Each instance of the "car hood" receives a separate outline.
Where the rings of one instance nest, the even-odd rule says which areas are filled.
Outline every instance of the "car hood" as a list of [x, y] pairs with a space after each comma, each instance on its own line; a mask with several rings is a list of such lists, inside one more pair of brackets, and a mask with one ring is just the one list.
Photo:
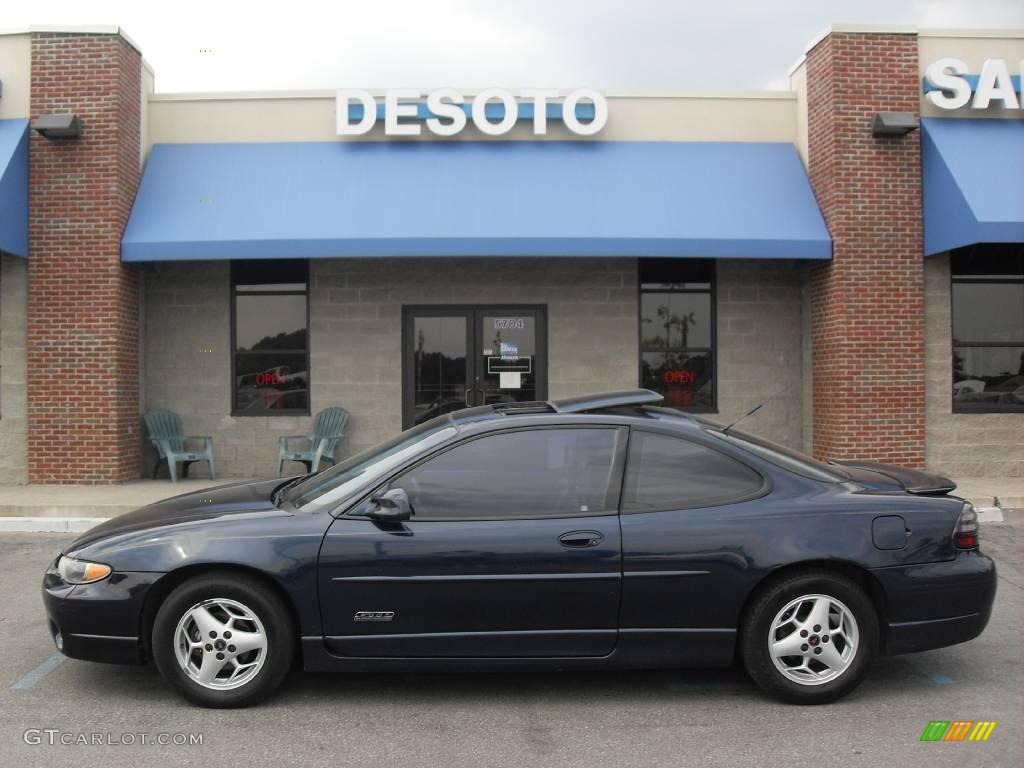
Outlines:
[[233, 515], [272, 510], [276, 509], [271, 500], [272, 491], [288, 479], [275, 478], [267, 480], [248, 481], [208, 488], [162, 500], [125, 514], [114, 517], [88, 531], [73, 542], [65, 551], [72, 552], [101, 539], [134, 532], [187, 522], [193, 522]]
[[945, 495], [956, 489], [956, 483], [944, 476], [886, 464], [871, 462], [843, 461], [833, 461], [832, 463], [841, 467], [849, 475], [851, 480], [876, 490], [900, 490], [919, 495]]

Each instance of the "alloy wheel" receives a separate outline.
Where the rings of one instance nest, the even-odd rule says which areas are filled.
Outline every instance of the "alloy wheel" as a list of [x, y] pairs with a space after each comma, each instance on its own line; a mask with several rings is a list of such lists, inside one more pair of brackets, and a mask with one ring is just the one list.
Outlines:
[[771, 625], [767, 639], [769, 654], [777, 670], [786, 678], [801, 685], [812, 686], [824, 684], [836, 679], [848, 669], [856, 657], [859, 643], [859, 629], [855, 616], [845, 604], [833, 597], [821, 594], [808, 594], [790, 601], [779, 611]]
[[267, 657], [268, 641], [264, 625], [254, 611], [238, 601], [224, 598], [215, 598], [202, 601], [188, 609], [179, 620], [174, 636], [175, 655], [179, 665], [189, 678], [204, 687], [215, 690], [231, 690], [246, 684], [257, 676]]

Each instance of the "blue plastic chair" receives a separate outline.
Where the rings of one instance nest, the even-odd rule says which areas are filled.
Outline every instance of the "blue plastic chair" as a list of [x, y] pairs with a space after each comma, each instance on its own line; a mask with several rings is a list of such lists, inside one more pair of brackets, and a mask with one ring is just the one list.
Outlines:
[[[181, 419], [173, 411], [157, 410], [146, 413], [144, 419], [151, 441], [159, 453], [152, 475], [155, 480], [161, 463], [166, 463], [172, 482], [177, 482], [177, 463], [182, 462], [182, 477], [187, 478], [190, 465], [197, 461], [207, 461], [210, 479], [214, 480], [213, 438], [208, 436], [184, 436]], [[203, 441], [203, 450], [186, 450], [185, 441]]]
[[[283, 466], [286, 461], [302, 462], [306, 467], [307, 472], [318, 472], [322, 460], [327, 460], [332, 464], [336, 463], [335, 454], [337, 447], [344, 437], [344, 432], [349, 416], [348, 411], [340, 407], [330, 407], [319, 412], [315, 417], [312, 435], [279, 436], [279, 475], [283, 474]], [[295, 450], [288, 445], [290, 440], [307, 440], [310, 446], [304, 450]]]

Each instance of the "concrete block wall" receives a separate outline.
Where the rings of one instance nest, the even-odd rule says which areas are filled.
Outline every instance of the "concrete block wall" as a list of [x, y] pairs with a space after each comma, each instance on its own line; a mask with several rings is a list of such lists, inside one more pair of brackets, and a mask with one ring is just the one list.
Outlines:
[[[599, 389], [634, 388], [638, 378], [638, 299], [636, 261], [631, 259], [348, 259], [311, 261], [311, 383], [313, 412], [339, 403], [353, 414], [344, 451], [347, 456], [389, 437], [401, 429], [401, 326], [403, 305], [446, 304], [544, 304], [548, 310], [549, 396], [557, 398]], [[143, 397], [147, 408], [169, 408], [181, 414], [187, 433], [214, 436], [218, 474], [224, 476], [261, 476], [276, 472], [277, 435], [308, 433], [312, 417], [230, 417], [230, 317], [229, 264], [225, 262], [161, 263], [146, 273]], [[770, 395], [774, 399], [745, 425], [748, 430], [796, 447], [801, 435], [800, 394], [801, 380], [800, 275], [786, 262], [723, 261], [718, 272], [718, 324], [721, 420], [731, 420]], [[147, 447], [146, 471], [155, 457]]]
[[25, 259], [6, 254], [0, 254], [0, 484], [21, 484], [27, 481], [26, 309], [27, 303], [27, 263]]
[[717, 263], [717, 292], [718, 392], [719, 414], [709, 417], [726, 425], [758, 404], [767, 401], [766, 406], [736, 427], [799, 450], [802, 442], [802, 333], [801, 290], [802, 274], [788, 261], [724, 260]]
[[[636, 260], [528, 259], [312, 260], [310, 294], [312, 412], [338, 403], [352, 412], [345, 455], [371, 446], [401, 430], [401, 306], [429, 304], [546, 304], [548, 308], [549, 396], [560, 397], [600, 388], [616, 389], [636, 387], [638, 371]], [[169, 408], [181, 414], [187, 433], [214, 436], [218, 474], [225, 476], [260, 476], [276, 472], [277, 435], [307, 433], [312, 417], [230, 417], [230, 329], [229, 266], [227, 262], [161, 263], [146, 274], [144, 397], [147, 409]], [[146, 468], [151, 468], [152, 452], [146, 449]]]
[[926, 385], [926, 440], [928, 468], [955, 478], [1024, 478], [1024, 413], [952, 413], [952, 332], [950, 257], [947, 253], [925, 259]]

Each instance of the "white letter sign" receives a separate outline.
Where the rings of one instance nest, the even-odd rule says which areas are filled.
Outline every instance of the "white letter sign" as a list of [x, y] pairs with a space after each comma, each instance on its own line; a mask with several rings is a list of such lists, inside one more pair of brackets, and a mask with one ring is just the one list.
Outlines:
[[[526, 120], [530, 115], [530, 110], [519, 110], [520, 103], [532, 103], [532, 126], [534, 136], [547, 135], [549, 119], [547, 108], [549, 104], [558, 104], [559, 91], [551, 89], [527, 89], [516, 95], [505, 89], [491, 88], [479, 92], [468, 105], [463, 93], [450, 88], [441, 88], [427, 93], [424, 106], [422, 91], [407, 89], [395, 89], [384, 92], [382, 110], [385, 136], [420, 136], [424, 123], [429, 132], [437, 136], [447, 137], [457, 135], [465, 129], [470, 119], [480, 133], [490, 136], [501, 136], [511, 131], [521, 116]], [[603, 130], [608, 118], [608, 106], [604, 95], [594, 89], [582, 88], [568, 93], [561, 102], [561, 120], [568, 131], [580, 136], [591, 136]], [[336, 133], [340, 136], [356, 136], [368, 134], [377, 123], [379, 104], [369, 92], [359, 89], [337, 90], [336, 111]], [[577, 117], [577, 104], [588, 102], [593, 106], [593, 118], [585, 123]], [[500, 116], [491, 108], [493, 119], [488, 118], [488, 107], [493, 104], [501, 107]], [[997, 91], [991, 98], [1003, 98]]]

